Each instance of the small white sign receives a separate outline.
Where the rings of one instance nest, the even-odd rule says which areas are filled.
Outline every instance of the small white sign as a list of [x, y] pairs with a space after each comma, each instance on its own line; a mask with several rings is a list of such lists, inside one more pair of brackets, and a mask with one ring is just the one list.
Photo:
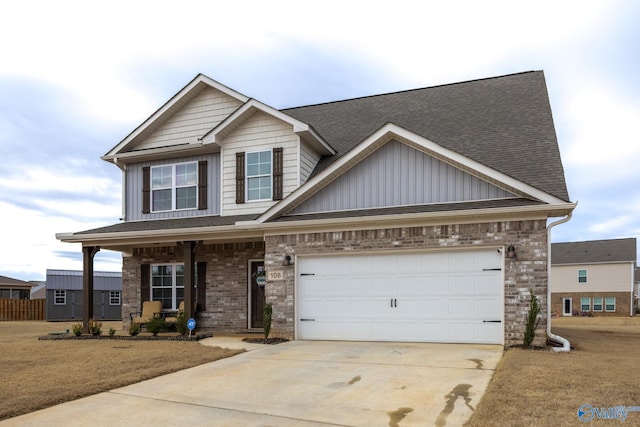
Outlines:
[[283, 272], [281, 271], [267, 271], [267, 280], [270, 281], [282, 281], [283, 279]]

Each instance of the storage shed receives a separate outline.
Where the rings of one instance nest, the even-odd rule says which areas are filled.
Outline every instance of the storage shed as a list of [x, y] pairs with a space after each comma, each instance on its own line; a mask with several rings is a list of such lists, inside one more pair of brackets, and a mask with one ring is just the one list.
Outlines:
[[[83, 310], [83, 272], [72, 270], [56, 270], [48, 269], [46, 276], [46, 321], [55, 321], [82, 320]], [[94, 304], [93, 311], [95, 319], [104, 320], [122, 320], [122, 272], [94, 272]]]

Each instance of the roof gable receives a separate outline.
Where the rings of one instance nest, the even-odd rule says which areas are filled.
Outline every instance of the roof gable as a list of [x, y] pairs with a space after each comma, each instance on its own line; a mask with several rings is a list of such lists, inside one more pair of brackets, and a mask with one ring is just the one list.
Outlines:
[[314, 173], [318, 174], [386, 123], [393, 123], [424, 138], [565, 201], [569, 201], [543, 72], [535, 71], [498, 77], [309, 106], [287, 109], [282, 111], [314, 127], [338, 152], [336, 156], [323, 158]]
[[624, 239], [598, 240], [593, 241], [554, 243], [551, 246], [551, 260], [552, 264], [574, 264], [597, 263], [626, 262], [636, 262], [636, 238], [626, 238]]

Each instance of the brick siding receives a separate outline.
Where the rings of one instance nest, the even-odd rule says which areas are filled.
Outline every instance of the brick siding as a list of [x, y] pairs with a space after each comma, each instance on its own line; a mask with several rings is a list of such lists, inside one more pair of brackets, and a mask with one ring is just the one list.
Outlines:
[[[573, 293], [551, 293], [551, 309], [554, 316], [563, 317], [563, 298], [572, 298], [572, 315], [577, 316], [582, 316], [581, 309], [581, 297], [587, 297], [591, 298], [591, 305], [593, 305], [593, 297], [602, 297], [603, 311], [597, 312], [592, 310], [584, 315], [610, 317], [631, 316], [631, 292], [575, 292]], [[604, 310], [605, 300], [606, 297], [615, 297], [615, 312], [608, 312]]]

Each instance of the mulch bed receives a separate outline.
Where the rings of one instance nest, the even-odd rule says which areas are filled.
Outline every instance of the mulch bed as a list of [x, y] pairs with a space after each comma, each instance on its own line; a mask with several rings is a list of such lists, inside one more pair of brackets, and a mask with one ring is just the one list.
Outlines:
[[269, 339], [261, 338], [244, 338], [242, 341], [249, 343], [256, 344], [268, 344], [272, 345], [287, 342], [290, 340], [283, 338], [267, 338]]
[[160, 335], [156, 336], [150, 335], [140, 335], [134, 336], [116, 335], [112, 336], [106, 335], [95, 336], [91, 335], [84, 335], [76, 336], [70, 333], [69, 334], [63, 333], [56, 333], [44, 336], [40, 336], [38, 340], [97, 340], [95, 339], [104, 340], [123, 340], [144, 341], [165, 340], [174, 341], [197, 341], [201, 339], [213, 337], [213, 333], [206, 333], [194, 334], [190, 337], [187, 335]]

